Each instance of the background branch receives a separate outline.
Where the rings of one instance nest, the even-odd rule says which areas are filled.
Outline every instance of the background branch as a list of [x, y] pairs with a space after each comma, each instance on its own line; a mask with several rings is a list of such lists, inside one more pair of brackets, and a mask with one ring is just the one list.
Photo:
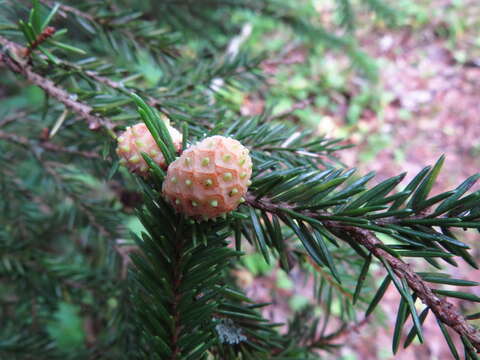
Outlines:
[[[36, 144], [46, 150], [52, 152], [60, 152], [91, 159], [100, 159], [102, 158], [99, 154], [92, 152], [75, 150], [69, 149], [47, 141], [41, 141]], [[0, 130], [0, 139], [7, 140], [29, 148], [33, 146], [32, 142], [28, 138], [14, 134], [8, 133]]]
[[[83, 18], [92, 22], [95, 22], [95, 18], [91, 15], [76, 8], [63, 4], [61, 4], [60, 7], [60, 12], [59, 12], [62, 16], [66, 18], [67, 14], [65, 13], [70, 13], [76, 16]], [[55, 4], [55, 2], [46, 0], [40, 0], [41, 2], [42, 3], [52, 8]]]

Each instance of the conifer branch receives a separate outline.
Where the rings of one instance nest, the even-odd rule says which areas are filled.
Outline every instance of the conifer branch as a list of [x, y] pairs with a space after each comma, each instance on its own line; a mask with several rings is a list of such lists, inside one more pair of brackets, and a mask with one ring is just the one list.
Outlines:
[[176, 360], [180, 358], [181, 348], [179, 344], [181, 328], [180, 313], [179, 309], [182, 299], [182, 292], [180, 291], [180, 287], [182, 283], [182, 273], [181, 268], [183, 252], [183, 239], [177, 239], [176, 245], [174, 250], [175, 256], [173, 267], [173, 275], [172, 279], [173, 283], [173, 296], [172, 309], [173, 325], [171, 343], [172, 354], [170, 360]]
[[[98, 153], [68, 149], [48, 141], [41, 141], [35, 144], [46, 150], [52, 152], [59, 152], [91, 159], [101, 159], [101, 157]], [[30, 148], [34, 145], [28, 138], [14, 134], [8, 133], [0, 130], [0, 139], [2, 139], [21, 145], [25, 147]]]
[[[64, 283], [74, 290], [72, 305], [82, 305], [81, 319], [105, 325], [87, 329], [86, 349], [79, 356], [95, 358], [107, 353], [113, 357], [170, 359], [309, 358], [320, 350], [334, 350], [340, 339], [372, 320], [370, 315], [392, 280], [409, 309], [399, 310], [393, 340], [395, 353], [406, 318], [411, 315], [414, 325], [404, 346], [417, 336], [422, 342], [422, 322], [432, 309], [454, 356], [446, 324], [461, 336], [466, 351], [480, 350], [480, 334], [466, 321], [480, 317], [475, 313], [464, 318], [447, 300], [449, 296], [480, 301], [474, 294], [436, 289], [431, 283], [474, 287], [475, 281], [451, 278], [442, 273], [418, 273], [404, 260], [413, 255], [440, 267], [437, 259], [454, 264], [457, 255], [475, 267], [475, 261], [450, 228], [480, 228], [480, 191], [463, 197], [480, 176], [467, 179], [455, 190], [429, 198], [428, 194], [442, 165], [424, 169], [403, 192], [389, 195], [404, 175], [398, 176], [369, 189], [364, 185], [373, 175], [352, 179], [353, 171], [331, 167], [335, 152], [347, 146], [278, 120], [310, 105], [310, 98], [293, 105], [288, 111], [275, 115], [267, 113], [252, 118], [238, 117], [235, 103], [222, 93], [257, 83], [260, 58], [238, 49], [251, 30], [248, 23], [222, 56], [218, 51], [226, 36], [239, 29], [223, 21], [236, 8], [245, 8], [288, 26], [307, 41], [323, 43], [347, 54], [370, 78], [375, 78], [375, 67], [361, 51], [351, 34], [341, 35], [321, 27], [303, 12], [274, 0], [210, 0], [199, 5], [189, 0], [147, 2], [151, 8], [90, 1], [67, 5], [51, 0], [6, 1], [8, 5], [0, 4], [0, 33], [25, 36], [16, 43], [0, 36], [0, 67], [16, 74], [7, 94], [15, 96], [20, 87], [33, 84], [44, 90], [47, 98], [54, 98], [66, 108], [50, 135], [54, 135], [70, 112], [87, 126], [64, 128], [51, 140], [40, 110], [19, 111], [0, 120], [0, 142], [9, 144], [0, 160], [5, 176], [0, 176], [1, 193], [7, 201], [0, 201], [0, 229], [0, 274], [5, 274], [15, 296], [5, 332], [11, 343], [18, 356], [50, 356], [47, 327], [35, 313], [52, 315], [52, 309], [61, 309], [64, 294], [51, 290]], [[136, 246], [117, 237], [125, 231], [118, 201], [100, 185], [98, 175], [105, 173], [103, 157], [84, 145], [84, 139], [99, 140], [90, 130], [105, 129], [113, 138], [116, 124], [143, 120], [155, 125], [158, 115], [143, 103], [135, 113], [131, 93], [141, 96], [145, 103], [169, 116], [174, 124], [183, 123], [183, 148], [205, 136], [217, 134], [235, 138], [249, 148], [254, 164], [250, 192], [244, 199], [250, 207], [250, 218], [241, 209], [222, 220], [194, 223], [175, 211], [162, 197], [164, 172], [154, 167], [150, 177], [136, 183], [142, 190], [142, 202], [123, 195], [135, 193], [114, 164], [107, 176], [125, 209], [139, 205], [136, 214], [141, 223], [141, 236], [133, 235]], [[312, 307], [295, 313], [286, 334], [281, 334], [257, 310], [262, 306], [244, 296], [227, 273], [238, 260], [243, 236], [267, 258], [272, 249], [285, 269], [290, 269], [297, 258], [306, 259], [301, 271], [315, 274], [315, 297], [322, 301], [323, 319], [315, 318]], [[372, 257], [377, 258], [389, 272], [360, 322], [350, 325], [357, 300], [366, 303]], [[354, 29], [352, 0], [334, 0], [342, 4], [343, 24], [349, 31]], [[378, 0], [360, 0], [380, 15], [389, 16], [388, 9]], [[202, 34], [202, 41], [192, 47], [183, 30]], [[337, 317], [332, 304], [340, 303], [340, 324], [330, 331], [330, 319]], [[285, 46], [282, 56], [266, 64], [276, 67], [292, 48]], [[414, 301], [420, 298], [427, 306], [418, 316]], [[115, 240], [112, 246], [106, 241], [90, 241], [92, 231], [103, 240]], [[165, 134], [158, 130], [154, 140], [160, 147]], [[93, 296], [84, 296], [84, 285], [92, 284]], [[56, 239], [53, 247], [35, 239]], [[223, 29], [219, 40], [209, 29]], [[34, 329], [23, 330], [29, 323], [33, 312]], [[238, 252], [229, 246], [233, 233]], [[395, 240], [382, 242], [381, 232]], [[72, 239], [78, 247], [61, 246]], [[72, 36], [58, 42], [65, 30]], [[344, 285], [356, 282], [355, 291]], [[172, 148], [163, 155], [174, 158]], [[51, 24], [66, 27], [57, 32]], [[28, 300], [36, 298], [31, 312]], [[126, 277], [130, 259], [134, 266]], [[37, 126], [23, 126], [36, 119]], [[295, 244], [285, 244], [296, 235]], [[350, 245], [339, 247], [339, 239]], [[95, 46], [86, 45], [94, 38]]]
[[[27, 116], [27, 113], [22, 111], [19, 111], [7, 116], [1, 121], [0, 122], [0, 128], [4, 127], [9, 124], [17, 120], [26, 116]], [[0, 60], [0, 64], [1, 66], [1, 62]]]
[[52, 163], [42, 163], [45, 170], [54, 180], [58, 185], [58, 186], [62, 187], [66, 194], [73, 202], [77, 204], [84, 214], [88, 221], [93, 227], [97, 229], [98, 233], [102, 236], [106, 238], [111, 238], [115, 235], [106, 228], [103, 224], [99, 223], [98, 218], [91, 210], [83, 201], [80, 196], [72, 191], [69, 191], [67, 187], [63, 186], [63, 181], [60, 175], [56, 172], [51, 164]]
[[455, 306], [443, 298], [439, 298], [435, 295], [430, 287], [414, 272], [410, 269], [410, 265], [392, 255], [378, 246], [383, 244], [373, 232], [351, 226], [346, 226], [333, 222], [326, 222], [327, 228], [335, 228], [344, 231], [360, 244], [369, 250], [377, 259], [385, 261], [391, 266], [394, 272], [398, 277], [406, 280], [409, 286], [426, 305], [433, 311], [437, 318], [457, 332], [461, 336], [466, 337], [472, 344], [479, 353], [480, 351], [480, 332], [466, 321], [465, 317], [459, 312]]
[[[326, 228], [337, 233], [340, 232], [347, 235], [353, 240], [362, 245], [372, 253], [376, 258], [389, 264], [395, 274], [400, 278], [405, 280], [409, 286], [422, 301], [425, 304], [430, 308], [439, 320], [453, 329], [458, 334], [468, 339], [479, 353], [480, 351], [480, 333], [476, 328], [469, 324], [463, 315], [458, 311], [456, 307], [445, 299], [437, 297], [432, 290], [415, 272], [410, 269], [410, 265], [381, 248], [383, 244], [373, 232], [337, 221], [327, 220], [320, 220]], [[265, 198], [257, 199], [255, 195], [248, 193], [245, 198], [247, 203], [255, 208], [275, 214], [282, 218], [286, 214], [282, 210], [283, 207], [290, 210], [294, 208], [290, 204], [280, 203], [275, 204], [269, 201]], [[313, 218], [317, 218], [322, 214], [311, 211], [297, 211], [301, 214]]]
[[136, 89], [130, 88], [122, 83], [101, 75], [98, 72], [90, 70], [86, 70], [79, 66], [63, 60], [59, 60], [59, 65], [68, 70], [80, 72], [91, 79], [96, 82], [104, 85], [119, 92], [124, 94], [130, 96], [131, 92], [134, 91], [139, 93], [145, 98], [148, 105], [155, 108], [161, 112], [165, 113], [162, 106], [160, 101], [154, 97], [150, 96], [143, 92], [140, 92]]
[[[66, 18], [67, 14], [65, 13], [70, 13], [79, 17], [83, 18], [92, 22], [95, 22], [95, 18], [91, 15], [76, 8], [63, 4], [61, 4], [60, 7], [60, 12], [59, 12], [62, 16]], [[40, 0], [41, 2], [42, 3], [50, 7], [52, 7], [56, 4], [54, 2], [47, 0]]]
[[[47, 94], [63, 104], [85, 120], [88, 124], [90, 130], [96, 130], [103, 126], [111, 133], [115, 126], [107, 119], [96, 115], [92, 113], [93, 108], [87, 104], [75, 99], [75, 96], [69, 93], [61, 87], [57, 85], [52, 81], [35, 72], [31, 65], [16, 60], [6, 52], [1, 54], [0, 62], [1, 60], [10, 71], [21, 75], [30, 83], [36, 85], [46, 92]], [[23, 47], [0, 36], [0, 45], [3, 45], [7, 50], [16, 54], [23, 54]]]
[[12, 184], [13, 184], [16, 190], [32, 202], [36, 203], [41, 211], [46, 214], [51, 214], [52, 212], [51, 206], [47, 204], [43, 198], [37, 194], [35, 194], [24, 186], [20, 180], [15, 178], [15, 173], [9, 171], [5, 171], [5, 174], [9, 176], [12, 180]]
[[309, 256], [307, 256], [307, 260], [314, 269], [321, 274], [321, 275], [330, 285], [338, 290], [342, 295], [351, 300], [353, 300], [353, 295], [345, 290], [332, 276], [325, 271]]

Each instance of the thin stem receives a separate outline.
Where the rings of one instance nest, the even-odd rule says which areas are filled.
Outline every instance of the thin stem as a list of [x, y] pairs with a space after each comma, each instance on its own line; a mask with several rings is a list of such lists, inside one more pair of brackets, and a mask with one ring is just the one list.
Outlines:
[[0, 128], [4, 127], [13, 122], [21, 118], [27, 117], [28, 113], [23, 111], [19, 111], [5, 117], [1, 122], [0, 120]]
[[[35, 145], [37, 145], [46, 150], [52, 152], [59, 152], [91, 159], [103, 159], [98, 153], [68, 149], [47, 141], [43, 142], [39, 142]], [[8, 133], [0, 130], [0, 139], [2, 139], [18, 144], [27, 148], [31, 148], [36, 144], [33, 144], [30, 139], [25, 137], [14, 134]]]
[[154, 97], [150, 96], [144, 92], [132, 87], [127, 86], [123, 83], [112, 80], [111, 79], [101, 75], [94, 71], [90, 70], [86, 70], [81, 67], [77, 65], [63, 60], [59, 60], [59, 65], [68, 70], [78, 72], [90, 78], [94, 81], [102, 84], [128, 96], [130, 95], [132, 91], [137, 92], [143, 96], [148, 104], [149, 105], [156, 108], [164, 114], [169, 115], [163, 108], [160, 101]]
[[[443, 298], [438, 298], [431, 289], [415, 272], [411, 270], [410, 265], [392, 255], [380, 247], [383, 244], [373, 232], [368, 230], [356, 227], [352, 225], [346, 225], [338, 221], [324, 220], [320, 220], [327, 229], [343, 233], [370, 251], [377, 259], [385, 261], [391, 266], [395, 274], [401, 279], [405, 279], [408, 285], [423, 302], [429, 307], [439, 320], [450, 327], [461, 336], [463, 336], [468, 339], [478, 352], [480, 352], [480, 332], [474, 327], [467, 322], [465, 318], [452, 303]], [[284, 215], [282, 208], [293, 209], [293, 205], [284, 203], [279, 204], [275, 204], [265, 198], [257, 199], [255, 195], [248, 193], [245, 198], [248, 204], [256, 208], [278, 215]], [[311, 211], [298, 211], [303, 215], [313, 218], [317, 218], [321, 214]]]
[[342, 295], [351, 300], [353, 300], [353, 295], [345, 290], [333, 277], [322, 269], [311, 257], [307, 256], [307, 261], [314, 267], [316, 271], [320, 273], [323, 278], [331, 285], [329, 286], [335, 287]]
[[342, 337], [347, 336], [353, 332], [357, 332], [370, 321], [370, 317], [366, 317], [359, 322], [349, 327], [346, 326], [342, 328], [334, 333], [326, 336], [323, 336], [319, 338], [314, 340], [307, 346], [312, 349], [321, 347], [327, 345], [333, 345], [334, 341]]
[[[61, 4], [59, 9], [60, 9], [59, 13], [64, 17], [65, 17], [66, 19], [67, 15], [66, 13], [70, 13], [79, 17], [83, 18], [92, 22], [95, 22], [95, 18], [91, 15], [88, 13], [79, 10], [73, 7], [67, 5]], [[42, 3], [50, 7], [53, 7], [55, 3], [52, 1], [44, 0], [40, 0]]]
[[[88, 125], [91, 130], [96, 130], [102, 127], [106, 129], [114, 137], [114, 124], [107, 119], [93, 114], [93, 108], [87, 104], [75, 99], [74, 95], [69, 93], [61, 87], [57, 85], [50, 80], [40, 75], [33, 70], [32, 66], [25, 62], [18, 61], [11, 57], [6, 51], [1, 56], [0, 60], [5, 64], [7, 68], [13, 72], [21, 75], [29, 82], [41, 88], [50, 96], [63, 104], [85, 120], [87, 121]], [[18, 54], [24, 53], [24, 48], [0, 36], [0, 44], [6, 47], [11, 52]]]

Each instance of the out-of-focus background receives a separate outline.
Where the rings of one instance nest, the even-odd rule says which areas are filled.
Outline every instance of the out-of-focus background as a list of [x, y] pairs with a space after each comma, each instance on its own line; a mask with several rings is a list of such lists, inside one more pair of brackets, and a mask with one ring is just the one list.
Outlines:
[[[239, 93], [235, 99], [243, 114], [257, 114], [269, 107], [281, 118], [315, 128], [321, 134], [344, 138], [355, 147], [339, 152], [340, 160], [350, 167], [356, 167], [363, 174], [374, 170], [378, 175], [377, 182], [407, 170], [409, 179], [427, 164], [432, 164], [443, 154], [447, 155], [443, 173], [434, 191], [438, 193], [455, 187], [463, 179], [480, 170], [480, 2], [476, 0], [399, 0], [388, 3], [396, 9], [396, 24], [392, 26], [365, 13], [358, 12], [355, 33], [366, 55], [365, 60], [376, 64], [378, 73], [377, 83], [351, 67], [351, 62], [340, 52], [309, 48], [297, 41], [288, 30], [275, 27], [264, 19], [245, 19], [247, 30], [253, 29], [242, 46], [250, 46], [271, 52], [271, 57], [263, 63], [263, 70], [271, 76], [269, 90], [260, 89], [255, 93]], [[418, 359], [423, 360], [448, 359], [452, 357], [433, 317], [426, 318], [425, 336], [431, 340], [426, 345], [416, 344], [392, 356], [391, 342], [400, 295], [392, 287], [382, 303], [381, 326], [364, 323], [337, 341], [346, 344], [339, 353], [332, 355], [330, 359]], [[238, 274], [252, 297], [276, 304], [265, 314], [276, 320], [283, 321], [291, 309], [299, 309], [311, 302], [311, 283], [300, 286], [286, 277], [283, 271], [266, 266], [260, 254], [248, 256], [246, 262], [248, 270]], [[323, 0], [314, 2], [322, 25], [334, 29], [339, 20], [333, 2]], [[465, 266], [451, 269], [453, 275], [474, 280], [480, 275], [479, 271]], [[383, 279], [379, 272], [379, 282]]]

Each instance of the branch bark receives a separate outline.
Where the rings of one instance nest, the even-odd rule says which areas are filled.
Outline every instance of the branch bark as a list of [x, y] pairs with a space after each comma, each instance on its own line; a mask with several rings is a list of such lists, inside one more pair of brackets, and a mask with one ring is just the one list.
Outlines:
[[409, 286], [417, 295], [434, 313], [437, 318], [457, 332], [458, 334], [467, 338], [480, 354], [480, 334], [478, 330], [467, 322], [465, 318], [456, 308], [456, 307], [445, 299], [437, 297], [432, 290], [415, 272], [411, 270], [410, 265], [395, 257], [386, 251], [379, 247], [382, 243], [373, 232], [364, 229], [356, 228], [349, 226], [343, 226], [335, 224], [327, 224], [327, 227], [334, 227], [338, 229], [342, 229], [360, 244], [369, 250], [376, 258], [385, 260], [390, 265], [397, 276], [406, 280]]
[[[85, 120], [91, 130], [96, 130], [102, 127], [106, 129], [110, 132], [113, 132], [114, 124], [107, 119], [93, 114], [93, 108], [87, 104], [75, 99], [75, 95], [69, 93], [61, 87], [57, 85], [52, 81], [35, 72], [30, 64], [17, 61], [6, 52], [0, 54], [0, 61], [11, 71], [21, 75], [30, 83], [36, 85], [42, 89], [50, 96], [63, 104]], [[10, 41], [0, 35], [0, 45], [2, 45], [9, 51], [20, 55], [25, 49], [17, 44]]]
[[[383, 244], [372, 231], [344, 224], [337, 221], [325, 220], [321, 220], [324, 226], [328, 229], [336, 232], [340, 231], [342, 232], [370, 251], [376, 258], [387, 262], [399, 278], [405, 279], [409, 286], [422, 301], [426, 305], [428, 306], [438, 319], [451, 328], [458, 334], [468, 339], [480, 354], [480, 331], [470, 324], [454, 305], [445, 299], [435, 295], [430, 287], [411, 269], [409, 264], [395, 257], [378, 246]], [[255, 195], [248, 193], [245, 198], [248, 204], [258, 209], [282, 216], [286, 214], [280, 209], [285, 208], [292, 209], [293, 207], [289, 204], [275, 204], [266, 199], [257, 199]], [[298, 211], [308, 217], [315, 218], [321, 214], [310, 211]]]

